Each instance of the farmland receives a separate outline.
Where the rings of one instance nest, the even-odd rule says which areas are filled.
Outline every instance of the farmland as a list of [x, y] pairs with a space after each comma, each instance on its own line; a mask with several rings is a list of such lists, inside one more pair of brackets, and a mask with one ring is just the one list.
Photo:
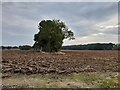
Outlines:
[[[54, 87], [58, 88], [61, 87], [65, 88], [68, 87], [108, 87], [110, 86], [113, 87], [117, 87], [118, 81], [118, 61], [118, 51], [106, 50], [100, 50], [102, 51], [96, 50], [69, 50], [63, 51], [56, 53], [48, 53], [33, 51], [10, 50], [9, 50], [6, 50], [2, 51], [2, 70], [3, 86], [6, 87], [20, 87], [18, 86], [27, 87], [36, 87], [40, 88], [47, 87], [47, 88]], [[108, 77], [110, 81], [110, 85], [103, 80], [107, 80]], [[31, 79], [35, 83], [30, 83]], [[26, 86], [23, 85], [25, 82]], [[24, 80], [26, 81], [21, 81]]]

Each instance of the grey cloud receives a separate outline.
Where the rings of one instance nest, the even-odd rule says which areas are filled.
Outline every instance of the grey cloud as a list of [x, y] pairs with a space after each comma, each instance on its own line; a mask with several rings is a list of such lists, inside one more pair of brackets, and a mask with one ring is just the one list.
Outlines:
[[[26, 18], [33, 19], [38, 19], [38, 17], [43, 17], [41, 16], [49, 14], [49, 16], [51, 15], [56, 16], [68, 18], [71, 20], [71, 19], [76, 20], [73, 18], [79, 19], [79, 20], [84, 19], [89, 19], [94, 20], [101, 19], [108, 18], [105, 16], [111, 15], [117, 12], [117, 3], [103, 2], [105, 3], [101, 2], [88, 2], [90, 3], [83, 2], [79, 3], [77, 2], [67, 3], [69, 2], [64, 3], [60, 2], [61, 3], [53, 2], [54, 3], [48, 2], [50, 3], [42, 2], [25, 2], [23, 3], [4, 3], [3, 6], [4, 7], [3, 10], [11, 13], [14, 14], [22, 16]], [[72, 18], [70, 17], [74, 17]]]
[[[7, 40], [8, 42], [12, 41], [9, 39], [15, 37], [15, 33], [19, 38], [13, 39], [14, 40], [14, 44], [16, 43], [20, 44], [24, 43], [23, 44], [27, 41], [29, 41], [31, 45], [32, 42], [33, 44], [33, 36], [37, 31], [37, 26], [38, 22], [44, 19], [59, 19], [65, 22], [69, 28], [70, 27], [75, 33], [75, 36], [81, 38], [85, 36], [89, 37], [90, 36], [93, 34], [101, 33], [107, 34], [112, 33], [109, 35], [116, 34], [116, 29], [107, 30], [107, 31], [105, 30], [102, 32], [98, 29], [101, 29], [95, 25], [98, 23], [102, 23], [103, 22], [107, 24], [106, 20], [107, 21], [108, 21], [113, 18], [113, 16], [117, 14], [117, 7], [118, 9], [117, 3], [113, 2], [112, 3], [108, 2], [85, 2], [71, 2], [64, 2], [66, 3], [58, 2], [51, 2], [47, 3], [43, 2], [20, 2], [16, 3], [8, 2], [7, 3], [3, 3], [3, 14], [2, 12], [3, 18], [2, 24], [3, 22], [3, 39], [4, 43], [8, 44]], [[15, 42], [18, 40], [20, 40], [20, 42]], [[116, 22], [113, 22], [113, 24], [116, 24]], [[24, 37], [27, 40], [23, 40]], [[117, 18], [116, 16], [115, 21]], [[21, 38], [19, 37], [23, 37]], [[106, 39], [108, 39], [107, 37]], [[9, 33], [6, 33], [7, 32]], [[26, 37], [25, 36], [26, 34]]]

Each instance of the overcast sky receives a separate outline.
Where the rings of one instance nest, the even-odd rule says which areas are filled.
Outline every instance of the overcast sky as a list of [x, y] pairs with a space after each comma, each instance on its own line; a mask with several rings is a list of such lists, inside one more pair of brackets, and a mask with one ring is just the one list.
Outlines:
[[76, 39], [70, 41], [65, 39], [63, 45], [75, 45], [80, 44], [95, 43], [99, 42], [102, 43], [107, 42], [117, 43], [118, 41], [118, 3], [116, 2], [5, 2], [3, 3], [2, 4], [2, 44], [5, 45], [23, 45], [27, 44], [29, 45], [33, 45], [34, 41], [34, 33], [35, 35], [38, 31], [38, 24], [41, 20], [52, 19], [59, 19], [62, 21], [64, 21], [67, 26], [74, 32], [75, 36]]

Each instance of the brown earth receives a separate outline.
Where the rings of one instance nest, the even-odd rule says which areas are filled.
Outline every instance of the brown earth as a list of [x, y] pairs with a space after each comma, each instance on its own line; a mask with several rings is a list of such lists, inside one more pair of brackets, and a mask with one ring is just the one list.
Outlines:
[[118, 51], [114, 51], [108, 50], [100, 51], [96, 50], [96, 51], [85, 50], [67, 51], [63, 51], [59, 53], [47, 53], [32, 51], [8, 50], [4, 51], [2, 51], [2, 73], [9, 73], [7, 72], [13, 73], [30, 74], [39, 74], [37, 73], [44, 74], [50, 73], [59, 74], [70, 74], [74, 72], [111, 72], [118, 72]]

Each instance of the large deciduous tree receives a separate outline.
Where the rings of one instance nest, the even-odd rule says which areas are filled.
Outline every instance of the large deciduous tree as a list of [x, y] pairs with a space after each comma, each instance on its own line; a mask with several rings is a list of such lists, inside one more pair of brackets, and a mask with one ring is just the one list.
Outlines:
[[56, 52], [60, 50], [62, 46], [63, 40], [68, 38], [69, 40], [74, 39], [74, 35], [72, 31], [68, 29], [68, 28], [65, 24], [65, 23], [59, 20], [44, 20], [40, 22], [38, 26], [39, 31], [38, 33], [34, 35], [34, 40], [35, 42], [33, 46], [34, 48], [38, 48], [42, 50], [42, 51], [51, 52]]

